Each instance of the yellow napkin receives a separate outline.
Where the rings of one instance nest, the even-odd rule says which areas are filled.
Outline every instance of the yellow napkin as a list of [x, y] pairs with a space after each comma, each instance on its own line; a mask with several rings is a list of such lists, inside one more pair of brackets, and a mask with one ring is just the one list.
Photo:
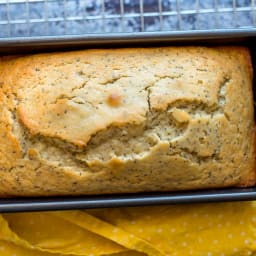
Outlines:
[[101, 219], [125, 230], [144, 240], [149, 242], [165, 255], [200, 255], [215, 256], [244, 255], [250, 255], [256, 248], [256, 232], [255, 228], [256, 220], [256, 203], [252, 202], [244, 202], [240, 203], [230, 203], [208, 204], [169, 206], [142, 207], [138, 208], [125, 208], [90, 211], [91, 214]]
[[256, 202], [235, 202], [231, 203], [202, 204], [184, 205], [104, 209], [80, 211], [47, 212], [4, 214], [0, 215], [0, 255], [7, 256], [51, 256], [72, 255], [97, 256], [101, 255], [124, 256], [162, 255], [179, 256], [193, 255], [198, 256], [229, 256], [256, 255]]
[[[89, 231], [55, 216], [47, 212], [29, 213], [7, 214], [2, 215], [9, 225], [9, 229], [6, 228], [4, 233], [2, 235], [3, 239], [11, 241], [16, 244], [29, 248], [35, 248], [41, 251], [64, 254], [85, 255], [99, 255], [108, 254], [126, 251], [127, 249], [115, 243], [110, 240]], [[2, 220], [1, 226], [4, 227], [3, 218]]]

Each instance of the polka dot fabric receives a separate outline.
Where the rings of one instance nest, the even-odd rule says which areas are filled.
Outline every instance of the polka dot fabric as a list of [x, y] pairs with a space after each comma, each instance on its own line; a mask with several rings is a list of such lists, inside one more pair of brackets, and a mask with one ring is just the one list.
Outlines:
[[91, 211], [91, 213], [99, 218], [125, 230], [144, 240], [149, 242], [165, 255], [174, 255], [178, 256], [189, 255], [206, 255], [215, 256], [224, 255], [228, 256], [239, 255], [250, 255], [255, 251], [256, 245], [255, 220], [256, 222], [256, 203], [252, 202], [243, 202], [241, 203], [229, 203], [170, 206], [144, 207], [135, 209], [131, 208], [100, 210]]
[[156, 255], [185, 256], [189, 255], [202, 256], [225, 256], [256, 255], [256, 202], [237, 202], [235, 203], [228, 203], [188, 205], [124, 208], [104, 209], [81, 211], [26, 213], [6, 214], [0, 215], [0, 255], [7, 256], [45, 256], [78, 255], [91, 256], [95, 255], [130, 256]]
[[50, 213], [20, 213], [18, 214], [4, 214], [2, 219], [0, 217], [0, 224], [1, 228], [0, 237], [2, 240], [9, 241], [16, 245], [28, 249], [60, 255], [64, 254], [67, 255], [99, 255], [116, 253], [126, 251], [127, 249], [115, 243], [110, 240], [84, 229], [82, 229], [78, 226], [49, 214]]

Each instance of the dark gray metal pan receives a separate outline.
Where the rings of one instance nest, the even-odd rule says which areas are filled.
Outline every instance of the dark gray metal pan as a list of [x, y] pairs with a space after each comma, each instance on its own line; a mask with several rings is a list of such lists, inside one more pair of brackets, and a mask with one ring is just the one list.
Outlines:
[[157, 193], [131, 194], [96, 196], [66, 197], [36, 198], [0, 199], [0, 212], [13, 212], [36, 211], [62, 210], [81, 209], [101, 208], [120, 207], [141, 206], [174, 204], [197, 203], [215, 202], [236, 201], [241, 201], [256, 200], [256, 188], [233, 189], [208, 190], [167, 193]]
[[43, 51], [66, 50], [83, 48], [108, 47], [118, 47], [142, 46], [163, 45], [200, 44], [228, 44], [248, 43], [256, 45], [256, 28], [250, 29], [230, 29], [205, 31], [201, 30], [195, 31], [158, 32], [147, 32], [125, 33], [92, 34], [77, 36], [48, 36], [38, 37], [0, 38], [0, 53], [22, 53]]
[[[138, 46], [169, 45], [179, 45], [183, 44], [194, 45], [213, 45], [228, 44], [232, 45], [236, 44], [250, 47], [253, 59], [255, 73], [256, 71], [256, 29], [249, 29], [245, 30], [229, 30], [207, 31], [200, 31], [167, 33], [163, 32], [126, 34], [117, 34], [74, 36], [28, 38], [10, 39], [0, 39], [0, 54], [12, 54], [34, 52], [40, 52], [60, 50], [67, 50], [84, 48], [107, 47], [129, 47]], [[0, 199], [0, 212], [38, 211], [57, 210], [84, 209], [110, 207], [139, 206], [169, 204], [194, 203], [231, 201], [256, 200], [256, 187], [250, 188], [230, 188], [210, 190], [187, 191], [183, 192], [155, 193], [146, 193], [113, 195], [66, 197], [20, 198]], [[254, 76], [254, 86], [256, 80]], [[255, 98], [256, 100], [256, 94], [254, 89]]]

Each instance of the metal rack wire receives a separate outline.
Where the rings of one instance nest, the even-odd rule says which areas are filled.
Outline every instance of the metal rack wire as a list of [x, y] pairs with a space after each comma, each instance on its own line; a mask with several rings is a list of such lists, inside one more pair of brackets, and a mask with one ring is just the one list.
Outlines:
[[21, 36], [25, 37], [67, 35], [76, 35], [98, 33], [110, 33], [160, 31], [177, 31], [200, 30], [207, 30], [231, 28], [256, 28], [256, 0], [39, 0], [38, 0], [0, 0], [0, 37], [4, 38], [8, 37], [13, 38]]

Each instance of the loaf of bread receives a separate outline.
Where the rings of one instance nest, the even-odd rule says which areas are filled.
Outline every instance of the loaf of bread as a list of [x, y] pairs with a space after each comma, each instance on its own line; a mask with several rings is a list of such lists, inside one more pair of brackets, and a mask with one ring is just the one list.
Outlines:
[[159, 48], [145, 48], [86, 50], [70, 52], [41, 54], [11, 58], [1, 58], [0, 66], [0, 196], [27, 196], [70, 195], [137, 192], [148, 191], [167, 191], [235, 186], [250, 186], [255, 183], [254, 130], [252, 80], [252, 69], [249, 51], [242, 47], [163, 47]]

